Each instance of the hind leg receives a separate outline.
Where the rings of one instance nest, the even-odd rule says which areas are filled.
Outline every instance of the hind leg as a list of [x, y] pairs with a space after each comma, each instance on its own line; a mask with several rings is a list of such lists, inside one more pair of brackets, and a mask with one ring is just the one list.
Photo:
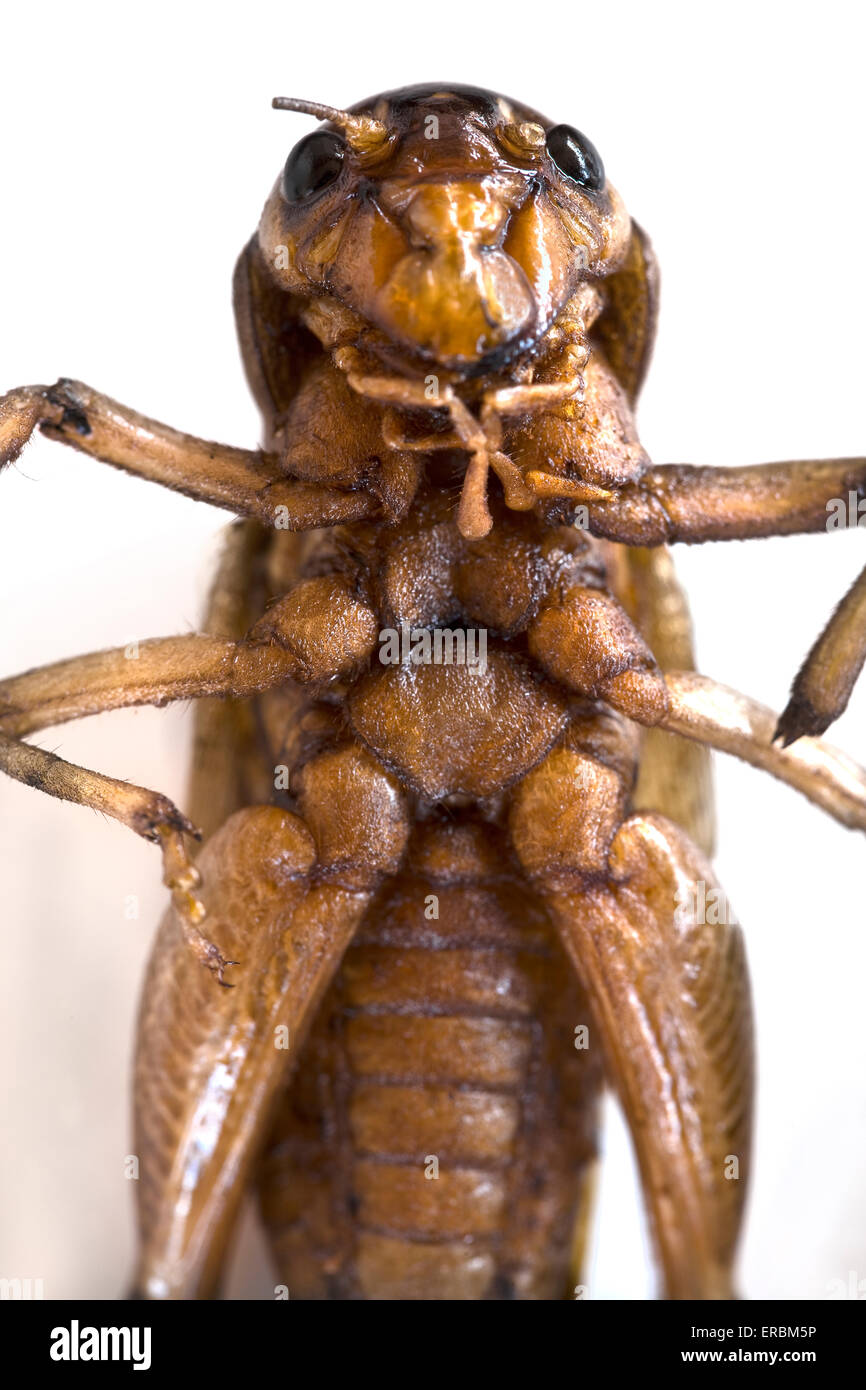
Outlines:
[[138, 1198], [141, 1253], [136, 1283], [140, 1296], [153, 1299], [205, 1298], [214, 1295], [248, 1174], [271, 1117], [275, 1094], [293, 1065], [323, 995], [380, 880], [399, 865], [408, 833], [403, 797], [393, 779], [364, 750], [348, 744], [314, 759], [302, 773], [298, 816], [276, 807], [262, 806], [236, 812], [204, 849], [200, 858], [210, 927], [221, 952], [240, 961], [234, 990], [216, 991], [187, 951], [176, 912], [171, 909], [160, 927], [146, 982], [140, 1016], [135, 1073], [135, 1150], [140, 1162]]
[[632, 1136], [668, 1298], [716, 1299], [732, 1297], [732, 1269], [749, 1166], [752, 1089], [752, 1017], [742, 938], [708, 865], [681, 830], [659, 815], [623, 818], [626, 785], [609, 766], [578, 750], [559, 748], [517, 788], [510, 812], [511, 833], [518, 855], [552, 913], [565, 948], [590, 997], [610, 1078], [618, 1093]]

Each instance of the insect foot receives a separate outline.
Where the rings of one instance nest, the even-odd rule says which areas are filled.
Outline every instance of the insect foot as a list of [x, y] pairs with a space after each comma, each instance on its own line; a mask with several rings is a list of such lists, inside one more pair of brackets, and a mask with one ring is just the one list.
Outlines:
[[57, 424], [62, 420], [63, 408], [60, 404], [52, 405], [47, 398], [48, 387], [40, 386], [29, 386], [10, 391], [0, 399], [0, 468], [16, 461], [35, 429], [44, 419], [53, 418]]
[[0, 399], [0, 468], [16, 460], [38, 426], [53, 438], [74, 442], [76, 437], [85, 438], [93, 433], [87, 415], [87, 406], [94, 393], [81, 383], [68, 379], [61, 379], [51, 386], [39, 385], [19, 388], [8, 393]]
[[242, 964], [236, 960], [229, 960], [222, 956], [218, 948], [208, 941], [206, 955], [203, 962], [209, 970], [216, 975], [218, 983], [224, 988], [234, 988], [232, 984], [224, 979], [224, 970], [229, 966]]
[[201, 932], [200, 925], [207, 916], [205, 905], [193, 890], [201, 886], [202, 876], [188, 857], [181, 832], [166, 826], [159, 826], [157, 832], [163, 855], [164, 872], [163, 881], [169, 889], [186, 941], [196, 958], [215, 975], [219, 984], [225, 988], [234, 988], [223, 976], [228, 966], [241, 964], [236, 960], [227, 959], [216, 945]]

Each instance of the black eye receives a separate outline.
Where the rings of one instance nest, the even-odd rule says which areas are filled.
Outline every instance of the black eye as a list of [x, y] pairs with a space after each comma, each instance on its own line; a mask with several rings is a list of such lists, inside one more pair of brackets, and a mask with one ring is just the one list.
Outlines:
[[604, 187], [605, 177], [603, 163], [593, 144], [582, 133], [567, 125], [561, 124], [554, 127], [548, 132], [546, 142], [547, 152], [561, 173], [589, 191], [598, 192]]
[[300, 141], [289, 155], [283, 173], [282, 186], [284, 195], [289, 202], [296, 203], [305, 200], [322, 191], [336, 181], [342, 169], [346, 146], [340, 136], [326, 131], [315, 131]]

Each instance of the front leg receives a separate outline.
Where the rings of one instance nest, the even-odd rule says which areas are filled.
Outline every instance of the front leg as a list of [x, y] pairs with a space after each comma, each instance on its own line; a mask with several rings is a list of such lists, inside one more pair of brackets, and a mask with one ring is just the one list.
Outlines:
[[[591, 533], [629, 545], [650, 546], [680, 542], [690, 543], [818, 532], [826, 530], [829, 503], [852, 494], [866, 497], [866, 458], [782, 462], [729, 468], [665, 465], [649, 468], [636, 480], [610, 490], [607, 498], [586, 498], [585, 483], [536, 470], [528, 471], [525, 482], [540, 499], [571, 499], [587, 506]], [[856, 525], [856, 510], [849, 524]]]
[[143, 416], [80, 383], [63, 378], [53, 386], [22, 387], [0, 398], [0, 469], [17, 458], [37, 426], [45, 435], [123, 470], [200, 500], [288, 531], [340, 524], [369, 516], [378, 510], [378, 500], [370, 491], [347, 491], [284, 477], [273, 455], [202, 440]]

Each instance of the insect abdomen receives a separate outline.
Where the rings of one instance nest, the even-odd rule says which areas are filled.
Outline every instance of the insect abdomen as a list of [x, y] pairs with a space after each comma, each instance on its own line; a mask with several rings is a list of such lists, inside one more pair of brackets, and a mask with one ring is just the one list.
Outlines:
[[487, 824], [425, 828], [415, 837], [407, 869], [373, 903], [324, 1005], [278, 1119], [262, 1172], [263, 1207], [281, 1274], [291, 1297], [401, 1299], [557, 1298], [565, 1295], [576, 1210], [594, 1151], [595, 1107], [601, 1073], [593, 1050], [575, 1050], [575, 1028], [588, 1022], [586, 1005], [559, 953], [545, 916], [507, 865], [497, 831]]

